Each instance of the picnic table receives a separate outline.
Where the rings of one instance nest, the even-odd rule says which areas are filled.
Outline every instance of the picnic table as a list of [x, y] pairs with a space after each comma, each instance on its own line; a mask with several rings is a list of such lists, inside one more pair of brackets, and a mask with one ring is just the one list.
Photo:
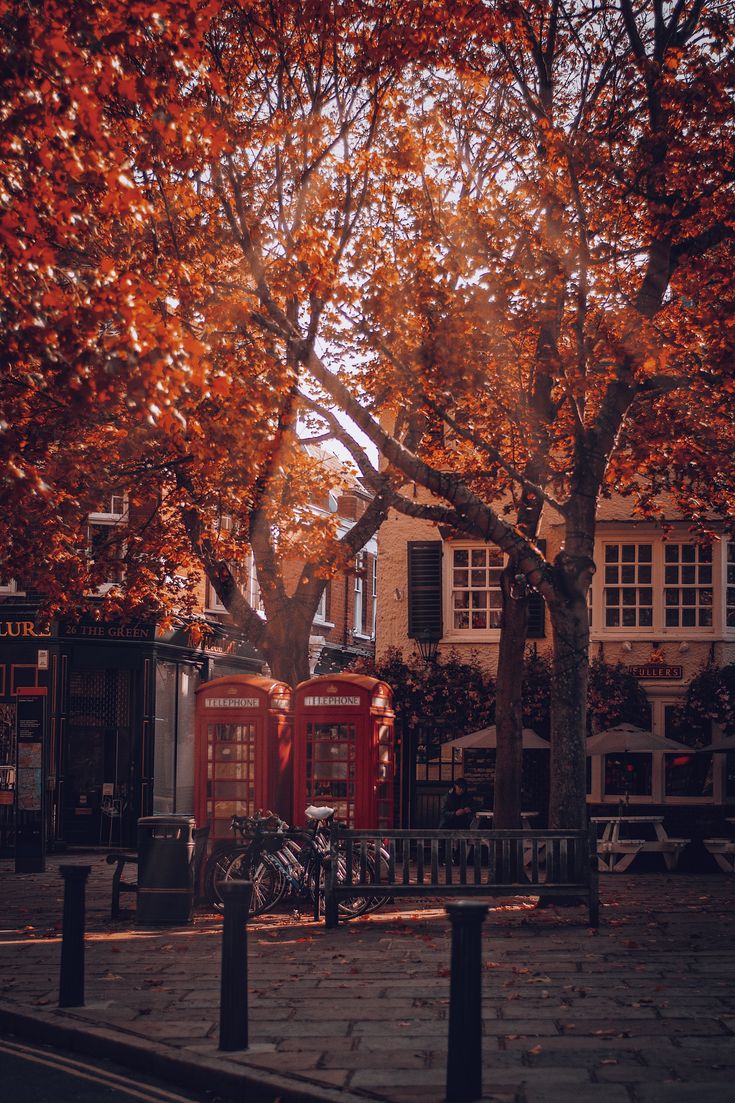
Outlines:
[[[667, 870], [675, 870], [682, 850], [692, 840], [670, 837], [665, 829], [662, 815], [612, 815], [592, 817], [590, 822], [604, 825], [597, 845], [599, 870], [606, 872], [623, 872], [629, 867], [640, 852], [662, 853]], [[644, 837], [631, 837], [630, 828]]]
[[[726, 873], [735, 873], [735, 839], [728, 837], [711, 838], [703, 839], [703, 843], [705, 847], [715, 860], [718, 866]], [[735, 825], [735, 818], [726, 818], [726, 823]]]
[[[478, 821], [478, 827], [484, 830], [486, 826], [491, 828], [494, 815], [493, 810], [483, 810], [476, 811], [475, 815]], [[533, 826], [530, 821], [539, 814], [537, 811], [523, 811], [521, 814], [522, 827], [529, 831]], [[490, 821], [487, 825], [483, 824], [481, 820], [486, 820]]]

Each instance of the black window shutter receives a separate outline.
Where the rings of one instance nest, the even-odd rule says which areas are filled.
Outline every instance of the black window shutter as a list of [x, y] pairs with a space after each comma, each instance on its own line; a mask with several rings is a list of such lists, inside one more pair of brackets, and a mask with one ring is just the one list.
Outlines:
[[443, 633], [442, 620], [442, 555], [443, 541], [408, 542], [408, 636], [416, 639], [416, 633], [432, 632], [440, 639]]
[[[528, 607], [528, 615], [527, 638], [541, 638], [545, 637], [545, 601], [541, 594], [534, 590], [529, 594]], [[545, 554], [546, 548], [546, 541], [543, 539], [537, 539], [536, 544], [541, 552]]]

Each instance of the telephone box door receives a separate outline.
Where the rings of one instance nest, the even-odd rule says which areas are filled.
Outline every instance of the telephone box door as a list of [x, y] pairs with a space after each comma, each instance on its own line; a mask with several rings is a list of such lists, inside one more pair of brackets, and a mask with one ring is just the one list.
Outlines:
[[305, 798], [306, 804], [329, 805], [335, 809], [336, 817], [351, 827], [356, 824], [357, 775], [357, 761], [358, 747], [362, 736], [363, 724], [354, 719], [336, 721], [330, 718], [326, 720], [310, 720], [306, 721], [305, 766], [306, 783]]
[[390, 688], [375, 678], [354, 674], [340, 674], [333, 676], [318, 676], [300, 684], [295, 691], [294, 722], [294, 807], [296, 816], [310, 803], [333, 807], [337, 818], [351, 828], [392, 827], [394, 762], [392, 698]]

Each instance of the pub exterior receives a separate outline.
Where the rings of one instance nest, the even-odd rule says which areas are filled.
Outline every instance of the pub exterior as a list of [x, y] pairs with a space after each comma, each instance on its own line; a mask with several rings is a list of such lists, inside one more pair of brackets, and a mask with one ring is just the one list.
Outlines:
[[[705, 668], [721, 669], [735, 663], [735, 542], [722, 522], [713, 522], [709, 543], [696, 540], [688, 524], [672, 514], [664, 523], [631, 517], [628, 501], [614, 497], [600, 502], [595, 549], [596, 570], [589, 597], [590, 658], [620, 665], [637, 680], [650, 708], [650, 729], [656, 734], [692, 746], [692, 753], [629, 755], [623, 764], [610, 755], [590, 756], [588, 776], [588, 805], [596, 815], [623, 799], [641, 812], [662, 811], [680, 834], [722, 833], [726, 817], [735, 815], [735, 754], [709, 753], [700, 749], [723, 734], [716, 724], [696, 733], [683, 729], [680, 711], [690, 681]], [[379, 535], [379, 598], [376, 644], [377, 661], [393, 647], [408, 655], [422, 640], [433, 639], [440, 660], [452, 654], [465, 661], [473, 655], [494, 678], [497, 668], [502, 612], [500, 583], [503, 555], [492, 543], [454, 538], [428, 522], [391, 513]], [[435, 826], [438, 804], [453, 776], [474, 769], [471, 752], [454, 752], [443, 744], [463, 732], [432, 732], [433, 716], [420, 717], [410, 740], [401, 731], [402, 745], [428, 747], [427, 756], [402, 761], [403, 784], [412, 786], [413, 827]], [[551, 634], [543, 599], [532, 592], [527, 645], [541, 654], [551, 652]], [[552, 559], [560, 549], [563, 529], [550, 509], [542, 523], [540, 544]], [[594, 715], [590, 716], [591, 732], [599, 729]]]
[[194, 814], [195, 694], [200, 682], [225, 675], [261, 672], [262, 662], [249, 647], [221, 632], [205, 648], [193, 646], [185, 629], [164, 632], [153, 622], [121, 623], [88, 618], [55, 622], [45, 628], [36, 621], [37, 607], [15, 598], [0, 604], [0, 853], [10, 855], [14, 842], [17, 763], [16, 706], [19, 692], [30, 687], [46, 690], [43, 727], [42, 806], [46, 847], [135, 844], [137, 818], [153, 814]]

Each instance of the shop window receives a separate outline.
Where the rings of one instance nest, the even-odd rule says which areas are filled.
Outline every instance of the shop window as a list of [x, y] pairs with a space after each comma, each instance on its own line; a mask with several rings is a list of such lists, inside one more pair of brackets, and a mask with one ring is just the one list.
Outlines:
[[605, 545], [604, 560], [604, 587], [605, 625], [609, 627], [651, 627], [653, 623], [653, 567], [652, 544], [613, 543]]
[[478, 547], [452, 547], [451, 586], [450, 608], [452, 629], [461, 631], [500, 629], [502, 612], [501, 576], [503, 563], [502, 551], [486, 544]]
[[179, 670], [179, 688], [177, 718], [176, 783], [175, 805], [177, 813], [194, 813], [194, 766], [195, 744], [195, 699], [192, 668], [181, 666]]
[[703, 545], [666, 543], [664, 550], [664, 611], [666, 627], [711, 627], [712, 621], [713, 589], [712, 547]]
[[156, 706], [154, 767], [153, 814], [191, 814], [194, 809], [194, 767], [195, 699], [191, 668], [173, 663], [159, 662], [156, 667]]
[[176, 677], [177, 669], [175, 664], [158, 662], [156, 666], [156, 705], [154, 759], [153, 814], [171, 814], [175, 812], [176, 724]]
[[606, 796], [650, 796], [652, 792], [652, 754], [609, 754], [604, 756], [604, 792]]
[[665, 737], [693, 747], [702, 747], [712, 741], [712, 721], [705, 719], [700, 719], [695, 722], [691, 717], [686, 715], [682, 709], [680, 702], [670, 703], [662, 702], [664, 733]]
[[691, 751], [665, 755], [665, 796], [670, 797], [713, 797], [713, 755]]

